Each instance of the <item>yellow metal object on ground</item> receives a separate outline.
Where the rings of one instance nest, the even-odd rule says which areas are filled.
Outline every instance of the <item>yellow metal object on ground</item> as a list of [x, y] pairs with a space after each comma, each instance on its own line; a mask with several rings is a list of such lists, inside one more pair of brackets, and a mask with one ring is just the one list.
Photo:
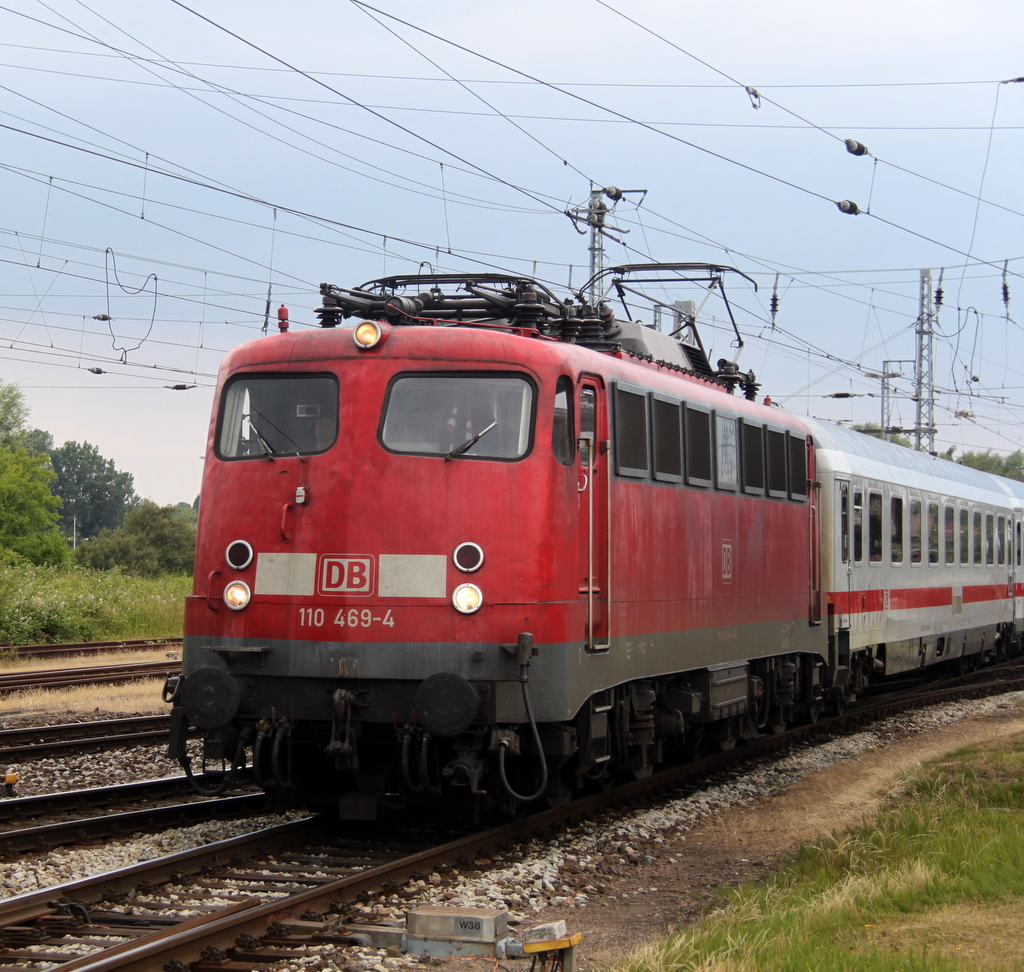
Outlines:
[[569, 937], [552, 941], [523, 943], [523, 951], [528, 954], [533, 953], [555, 951], [576, 946], [581, 941], [583, 936], [580, 931]]

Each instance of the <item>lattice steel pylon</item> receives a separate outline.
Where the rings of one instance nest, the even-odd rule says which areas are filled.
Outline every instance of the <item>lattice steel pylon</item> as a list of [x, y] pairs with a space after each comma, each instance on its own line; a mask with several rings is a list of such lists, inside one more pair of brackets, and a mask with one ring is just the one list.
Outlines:
[[920, 280], [920, 311], [916, 331], [917, 336], [916, 381], [915, 395], [916, 399], [915, 450], [934, 454], [936, 430], [934, 416], [935, 404], [933, 362], [933, 335], [934, 313], [931, 270], [922, 270]]

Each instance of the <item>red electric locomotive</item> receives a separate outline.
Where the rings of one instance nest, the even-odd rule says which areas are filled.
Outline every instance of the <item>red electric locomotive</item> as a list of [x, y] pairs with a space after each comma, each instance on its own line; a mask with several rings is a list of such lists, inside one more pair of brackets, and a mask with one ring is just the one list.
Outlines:
[[[691, 752], [702, 740], [724, 747], [850, 697], [871, 675], [871, 649], [837, 640], [822, 589], [822, 550], [832, 551], [832, 534], [822, 538], [814, 443], [807, 423], [755, 400], [756, 382], [727, 361], [712, 370], [691, 321], [680, 320], [684, 340], [614, 315], [609, 304], [559, 299], [533, 280], [486, 275], [392, 277], [349, 290], [323, 285], [320, 330], [287, 331], [235, 348], [222, 363], [202, 487], [194, 591], [187, 601], [183, 674], [164, 688], [173, 707], [171, 750], [192, 775], [184, 737], [190, 723], [204, 731], [204, 772], [193, 777], [198, 790], [218, 793], [242, 764], [283, 803], [336, 807], [344, 818], [364, 818], [411, 800], [468, 796], [495, 804], [566, 799], [576, 789], [623, 774], [646, 775], [673, 750]], [[606, 272], [624, 305], [639, 283], [688, 280], [718, 289], [727, 267], [649, 264]]]

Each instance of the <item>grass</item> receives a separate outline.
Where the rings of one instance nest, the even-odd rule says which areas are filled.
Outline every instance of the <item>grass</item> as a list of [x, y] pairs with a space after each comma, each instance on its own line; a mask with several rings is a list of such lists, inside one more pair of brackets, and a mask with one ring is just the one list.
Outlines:
[[[46, 713], [54, 715], [70, 715], [79, 716], [93, 712], [109, 714], [168, 714], [169, 706], [161, 700], [162, 677], [128, 682], [79, 686], [57, 689], [36, 689], [0, 694], [0, 716]], [[129, 652], [105, 652], [93, 655], [78, 655], [52, 659], [14, 658], [0, 657], [0, 671], [39, 670], [110, 665], [140, 662], [160, 662], [180, 659], [180, 651], [163, 646]]]
[[103, 685], [79, 686], [64, 689], [30, 690], [0, 695], [0, 725], [5, 717], [47, 714], [49, 716], [68, 716], [77, 719], [91, 718], [90, 713], [98, 720], [112, 716], [125, 715], [168, 715], [171, 707], [162, 701], [161, 694], [164, 677]]
[[28, 565], [0, 565], [0, 643], [23, 644], [113, 640], [122, 639], [180, 637], [182, 630], [184, 596], [191, 590], [191, 579], [183, 575], [171, 575], [150, 579], [82, 568], [53, 568]]
[[768, 882], [729, 890], [725, 907], [706, 916], [697, 927], [635, 953], [615, 966], [615, 972], [805, 972], [811, 970], [874, 972], [893, 970], [1024, 972], [1024, 737], [967, 748], [921, 768], [906, 780], [872, 822], [804, 848], [791, 864]]
[[0, 671], [6, 672], [19, 671], [42, 671], [56, 669], [84, 668], [150, 662], [158, 662], [173, 658], [180, 659], [180, 647], [164, 645], [150, 645], [129, 651], [123, 650], [113, 650], [94, 653], [84, 653], [50, 658], [18, 657], [9, 652], [0, 658]]

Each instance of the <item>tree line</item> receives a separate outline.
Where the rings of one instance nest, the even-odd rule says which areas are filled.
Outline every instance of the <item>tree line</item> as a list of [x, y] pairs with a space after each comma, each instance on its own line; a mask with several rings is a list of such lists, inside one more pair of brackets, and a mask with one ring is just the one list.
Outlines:
[[92, 443], [68, 441], [57, 448], [50, 433], [28, 426], [28, 410], [19, 386], [0, 381], [0, 563], [28, 562], [39, 565], [65, 566], [72, 563], [99, 569], [116, 569], [145, 576], [193, 571], [197, 503], [162, 507], [135, 494], [132, 474], [118, 470], [112, 460], [103, 457]]

